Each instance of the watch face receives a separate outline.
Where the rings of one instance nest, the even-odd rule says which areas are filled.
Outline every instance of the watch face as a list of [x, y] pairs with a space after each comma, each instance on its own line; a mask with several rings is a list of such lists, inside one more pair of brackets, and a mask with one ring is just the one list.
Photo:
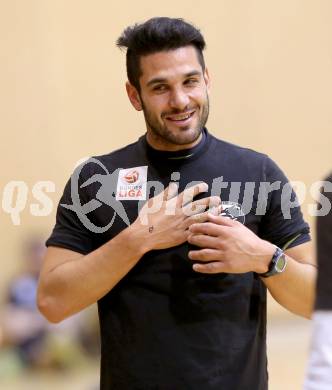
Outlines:
[[284, 269], [286, 265], [286, 259], [284, 255], [280, 256], [275, 265], [275, 267], [278, 272], [282, 272]]

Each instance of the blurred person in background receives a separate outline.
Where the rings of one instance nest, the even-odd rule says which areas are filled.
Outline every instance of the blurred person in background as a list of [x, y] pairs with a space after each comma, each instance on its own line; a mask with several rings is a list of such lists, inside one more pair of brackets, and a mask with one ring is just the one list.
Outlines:
[[36, 304], [37, 284], [43, 256], [45, 251], [42, 241], [32, 240], [26, 244], [23, 253], [24, 262], [22, 268], [18, 273], [11, 281], [9, 285], [1, 315], [1, 325], [3, 333], [3, 344], [14, 348], [18, 355], [23, 365], [30, 368], [44, 364], [44, 350], [48, 324], [38, 311]]
[[[219, 140], [209, 133], [205, 126], [208, 118], [210, 81], [203, 54], [205, 42], [199, 30], [181, 19], [153, 18], [144, 23], [128, 27], [117, 41], [118, 47], [126, 49], [128, 83], [126, 87], [130, 102], [137, 111], [143, 111], [147, 131], [138, 141], [112, 153], [89, 160], [78, 167], [67, 184], [58, 207], [56, 225], [47, 243], [48, 247], [40, 276], [38, 291], [38, 306], [48, 320], [57, 323], [98, 301], [101, 332], [101, 390], [143, 389], [202, 390], [226, 389], [237, 390], [266, 390], [268, 386], [266, 347], [266, 287], [279, 303], [296, 314], [309, 317], [313, 307], [315, 270], [310, 257], [310, 238], [308, 224], [304, 221], [294, 193], [281, 169], [266, 155]], [[244, 186], [249, 182], [254, 184], [253, 201], [245, 213]], [[263, 187], [264, 212], [258, 207], [259, 190]], [[242, 184], [236, 199], [229, 183]], [[283, 207], [291, 202], [288, 218], [283, 213]], [[290, 202], [281, 202], [287, 189]], [[154, 193], [146, 186], [154, 182]], [[265, 191], [266, 183], [276, 186]]]
[[316, 221], [317, 231], [317, 253], [318, 273], [316, 289], [316, 296], [315, 309], [313, 315], [313, 329], [307, 373], [304, 386], [304, 390], [332, 390], [332, 207], [332, 174], [325, 179], [325, 184], [321, 191], [321, 204], [328, 199], [330, 205], [328, 213], [317, 217]]
[[[38, 279], [43, 257], [45, 253], [45, 247], [42, 240], [33, 239], [28, 241], [23, 250], [23, 266], [12, 279], [8, 286], [6, 297], [0, 314], [0, 343], [10, 356], [11, 365], [29, 369], [45, 368], [56, 369], [66, 369], [83, 362], [85, 353], [95, 355], [99, 344], [96, 334], [96, 325], [94, 321], [96, 313], [89, 311], [73, 317], [57, 325], [49, 324], [37, 309], [36, 300]], [[8, 361], [3, 353], [2, 358]]]

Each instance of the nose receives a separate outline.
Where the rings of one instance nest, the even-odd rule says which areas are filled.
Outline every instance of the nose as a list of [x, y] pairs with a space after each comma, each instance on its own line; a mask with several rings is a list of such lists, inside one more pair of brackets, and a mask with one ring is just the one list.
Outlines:
[[177, 110], [182, 111], [188, 106], [190, 100], [188, 94], [182, 88], [178, 88], [173, 90], [170, 96], [170, 100], [169, 103], [172, 108]]

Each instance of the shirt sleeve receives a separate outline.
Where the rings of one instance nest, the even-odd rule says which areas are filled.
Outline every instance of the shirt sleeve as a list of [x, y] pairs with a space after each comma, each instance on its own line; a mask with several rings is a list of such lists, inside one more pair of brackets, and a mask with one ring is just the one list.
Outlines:
[[56, 223], [51, 235], [46, 242], [46, 247], [53, 246], [60, 247], [78, 252], [82, 254], [87, 254], [93, 250], [93, 237], [92, 232], [87, 229], [82, 222], [82, 212], [81, 205], [86, 204], [89, 200], [89, 194], [87, 188], [82, 188], [81, 186], [84, 181], [84, 170], [77, 169], [72, 175], [66, 185], [62, 196], [59, 202], [56, 215]]
[[[325, 180], [325, 184], [329, 184], [329, 186], [323, 186], [321, 193], [321, 206], [326, 203], [327, 207], [326, 212], [321, 209], [322, 212], [316, 217], [317, 235], [317, 256], [318, 270], [317, 287], [316, 306], [316, 310], [332, 310], [332, 211], [331, 207], [332, 201], [332, 175]], [[323, 196], [327, 202], [323, 202]]]
[[283, 172], [274, 161], [267, 157], [265, 162], [263, 175], [264, 181], [261, 185], [266, 186], [260, 193], [261, 197], [266, 197], [266, 210], [262, 217], [259, 233], [260, 237], [284, 249], [293, 247], [306, 242], [310, 241], [309, 226], [304, 220], [297, 197], [289, 181]]

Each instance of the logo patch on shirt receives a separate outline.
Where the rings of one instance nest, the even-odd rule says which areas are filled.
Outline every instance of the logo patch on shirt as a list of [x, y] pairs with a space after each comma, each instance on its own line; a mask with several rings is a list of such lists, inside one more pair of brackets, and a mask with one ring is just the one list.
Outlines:
[[147, 166], [142, 166], [125, 169], [121, 169], [119, 172], [116, 194], [116, 200], [146, 200], [147, 174]]
[[245, 215], [242, 209], [241, 205], [235, 202], [227, 201], [222, 201], [221, 203], [222, 209], [222, 213], [221, 211], [220, 215], [240, 222], [245, 225]]

